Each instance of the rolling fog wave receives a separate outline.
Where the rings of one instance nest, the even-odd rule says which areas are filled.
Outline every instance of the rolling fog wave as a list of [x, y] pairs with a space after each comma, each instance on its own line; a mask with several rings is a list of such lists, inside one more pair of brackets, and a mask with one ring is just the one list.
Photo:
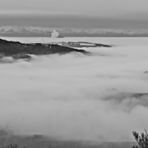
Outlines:
[[[132, 39], [112, 39], [108, 38], [103, 41], [113, 42], [116, 46], [112, 48], [87, 48], [85, 49], [92, 52], [93, 56], [78, 55], [73, 53], [60, 56], [56, 55], [34, 57], [31, 62], [26, 62], [22, 60], [14, 63], [0, 64], [0, 126], [3, 128], [7, 128], [11, 129], [18, 134], [43, 134], [68, 140], [81, 140], [104, 141], [121, 141], [132, 140], [131, 135], [131, 131], [136, 130], [142, 130], [148, 128], [148, 107], [147, 96], [148, 90], [148, 75], [144, 72], [148, 70], [147, 62], [148, 60], [147, 42], [148, 38], [144, 39], [140, 38], [138, 46], [134, 44], [131, 44]], [[101, 38], [95, 38], [90, 39], [97, 42]], [[87, 41], [90, 38], [80, 39]]]

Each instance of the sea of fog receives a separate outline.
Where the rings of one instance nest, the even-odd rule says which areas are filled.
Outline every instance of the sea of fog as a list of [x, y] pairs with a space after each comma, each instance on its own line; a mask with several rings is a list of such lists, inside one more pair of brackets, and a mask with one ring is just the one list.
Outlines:
[[57, 39], [43, 38], [5, 38], [3, 39], [19, 41], [27, 43], [40, 42], [45, 43], [67, 41], [85, 41], [99, 43], [110, 44], [114, 46], [111, 48], [84, 48], [85, 50], [90, 51], [93, 55], [85, 55], [74, 53], [62, 55], [34, 56], [31, 62], [20, 60], [14, 63], [0, 63], [0, 128], [8, 128], [18, 134], [43, 134], [67, 140], [79, 140], [102, 141], [127, 141], [133, 140], [131, 133], [133, 130], [140, 131], [144, 129], [148, 129], [148, 99], [147, 95], [143, 96], [133, 96], [130, 94], [148, 93], [148, 75], [146, 71], [148, 71], [148, 38], [61, 38]]

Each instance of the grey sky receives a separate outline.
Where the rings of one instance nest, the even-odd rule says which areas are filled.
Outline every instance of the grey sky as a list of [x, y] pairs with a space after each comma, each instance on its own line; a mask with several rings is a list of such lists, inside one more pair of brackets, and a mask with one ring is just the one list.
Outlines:
[[67, 14], [93, 16], [97, 16], [106, 17], [124, 15], [129, 14], [148, 13], [148, 0], [0, 0], [0, 12], [1, 14], [5, 13], [12, 14], [18, 13], [16, 14], [29, 13], [38, 13], [45, 14], [43, 13], [54, 14]]

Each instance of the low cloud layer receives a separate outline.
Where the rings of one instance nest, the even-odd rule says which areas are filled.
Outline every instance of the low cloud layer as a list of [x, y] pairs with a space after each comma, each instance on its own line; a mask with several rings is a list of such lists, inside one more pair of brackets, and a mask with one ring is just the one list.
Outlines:
[[[131, 135], [131, 130], [142, 130], [148, 128], [148, 121], [147, 117], [148, 113], [147, 102], [148, 75], [143, 72], [148, 70], [147, 63], [148, 56], [147, 53], [147, 39], [139, 39], [139, 44], [131, 39], [127, 40], [117, 39], [112, 38], [108, 42], [117, 46], [110, 48], [87, 48], [94, 54], [91, 56], [86, 56], [73, 53], [60, 56], [59, 55], [55, 55], [36, 57], [33, 58], [34, 60], [30, 62], [21, 61], [21, 60], [14, 63], [0, 64], [0, 126], [3, 128], [8, 128], [19, 134], [43, 134], [68, 140], [81, 140], [104, 141], [121, 141], [132, 140]], [[95, 38], [96, 41], [102, 41], [104, 43], [106, 39]], [[90, 39], [86, 38], [85, 41]]]

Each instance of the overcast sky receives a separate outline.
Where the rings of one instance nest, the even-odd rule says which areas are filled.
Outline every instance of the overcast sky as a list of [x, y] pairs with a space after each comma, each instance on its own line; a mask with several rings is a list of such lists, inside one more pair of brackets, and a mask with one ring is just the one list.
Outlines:
[[16, 14], [29, 13], [39, 13], [58, 14], [62, 14], [85, 15], [106, 17], [124, 15], [131, 14], [135, 14], [148, 13], [148, 0], [0, 0], [0, 12], [1, 14], [5, 13], [12, 14], [18, 13]]

